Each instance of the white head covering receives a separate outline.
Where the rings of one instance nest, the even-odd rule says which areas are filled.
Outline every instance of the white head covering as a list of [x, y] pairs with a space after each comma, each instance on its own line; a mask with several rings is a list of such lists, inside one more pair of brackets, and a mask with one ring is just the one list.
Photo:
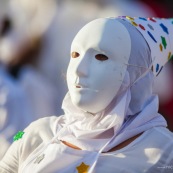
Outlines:
[[127, 70], [123, 81], [118, 93], [115, 98], [107, 108], [94, 116], [79, 109], [74, 106], [71, 101], [70, 95], [68, 92], [63, 102], [62, 108], [63, 108], [65, 112], [64, 121], [64, 127], [58, 134], [59, 141], [60, 140], [66, 141], [75, 145], [84, 150], [97, 151], [97, 152], [108, 151], [119, 144], [128, 139], [149, 129], [153, 127], [160, 126], [167, 126], [166, 122], [162, 116], [158, 112], [158, 97], [152, 93], [152, 88], [154, 76], [151, 70], [152, 62], [151, 52], [149, 47], [147, 43], [141, 34], [137, 30], [134, 26], [123, 20], [119, 18], [109, 18], [106, 20], [117, 20], [123, 24], [129, 32], [131, 39], [131, 52], [130, 56]]

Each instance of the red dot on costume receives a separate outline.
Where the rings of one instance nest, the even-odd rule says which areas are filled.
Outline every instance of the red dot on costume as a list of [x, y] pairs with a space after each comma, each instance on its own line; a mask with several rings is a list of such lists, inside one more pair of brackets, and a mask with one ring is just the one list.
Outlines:
[[152, 18], [148, 18], [148, 20], [150, 20], [154, 22], [155, 22], [157, 21]]
[[145, 30], [145, 27], [143, 25], [139, 24], [139, 27], [143, 30]]

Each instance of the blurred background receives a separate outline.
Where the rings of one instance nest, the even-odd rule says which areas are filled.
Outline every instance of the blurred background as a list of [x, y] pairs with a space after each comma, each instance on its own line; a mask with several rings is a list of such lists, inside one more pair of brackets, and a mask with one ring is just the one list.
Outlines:
[[[81, 27], [93, 19], [101, 17], [110, 17], [123, 15], [149, 17], [154, 17], [169, 18], [173, 17], [173, 1], [167, 0], [80, 0], [0, 0], [0, 144], [2, 144], [0, 150], [0, 160], [12, 141], [14, 135], [17, 131], [22, 130], [31, 122], [42, 117], [52, 115], [59, 115], [63, 114], [61, 104], [67, 90], [66, 81], [66, 71], [70, 56], [70, 46], [73, 39], [76, 34]], [[173, 82], [171, 75], [173, 72], [173, 64], [171, 61], [163, 70], [161, 74], [156, 78], [154, 91], [159, 94], [160, 100], [160, 113], [164, 115], [168, 122], [168, 128], [173, 132]]]

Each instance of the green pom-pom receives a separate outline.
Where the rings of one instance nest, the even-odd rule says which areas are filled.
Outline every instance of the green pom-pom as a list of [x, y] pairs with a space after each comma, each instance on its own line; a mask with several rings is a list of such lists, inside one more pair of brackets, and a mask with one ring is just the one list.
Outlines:
[[23, 131], [19, 131], [13, 138], [13, 142], [14, 141], [21, 139], [24, 133]]

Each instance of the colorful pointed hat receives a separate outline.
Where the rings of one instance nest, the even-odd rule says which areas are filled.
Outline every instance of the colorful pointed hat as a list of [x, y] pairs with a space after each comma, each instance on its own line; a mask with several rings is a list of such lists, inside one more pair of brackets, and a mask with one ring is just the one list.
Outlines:
[[152, 63], [153, 64], [152, 69], [155, 76], [157, 76], [160, 72], [165, 64], [171, 59], [173, 58], [173, 18], [169, 19], [148, 18], [138, 17], [136, 17], [122, 16], [118, 18], [120, 18], [130, 23], [137, 28], [137, 29], [143, 36], [147, 42], [149, 46], [151, 51]]

